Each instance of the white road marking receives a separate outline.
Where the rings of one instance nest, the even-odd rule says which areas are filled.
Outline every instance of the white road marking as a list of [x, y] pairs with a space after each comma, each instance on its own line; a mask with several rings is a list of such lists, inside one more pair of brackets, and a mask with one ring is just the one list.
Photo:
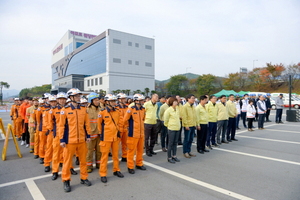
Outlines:
[[263, 140], [268, 141], [280, 142], [285, 143], [296, 144], [300, 144], [300, 142], [287, 141], [283, 140], [270, 139], [266, 138], [262, 138], [256, 137], [246, 136], [238, 135], [238, 137], [248, 138], [253, 139]]
[[275, 161], [285, 163], [297, 165], [300, 165], [300, 163], [298, 162], [289, 161], [285, 160], [279, 159], [263, 156], [261, 156], [253, 154], [246, 153], [235, 151], [229, 150], [218, 148], [214, 148], [214, 150], [216, 150], [228, 152], [237, 154], [244, 155], [252, 157], [261, 158], [263, 159]]
[[206, 188], [223, 194], [237, 199], [249, 200], [253, 200], [254, 199], [238, 194], [233, 192], [216, 186], [210, 184], [196, 179], [192, 178], [176, 172], [170, 170], [153, 164], [145, 161], [143, 161], [146, 165], [153, 168], [158, 170], [176, 177], [192, 183]]
[[290, 131], [284, 130], [272, 129], [268, 129], [268, 130], [280, 132], [285, 133], [283, 132], [296, 133], [300, 133], [300, 131]]
[[44, 196], [43, 195], [33, 180], [29, 180], [31, 181], [27, 181], [24, 183], [28, 186], [27, 187], [29, 190], [34, 200], [45, 200]]
[[[243, 131], [238, 131], [237, 130], [236, 135], [241, 133], [248, 132], [248, 129], [247, 129]], [[277, 125], [278, 124], [272, 124], [264, 126], [265, 127], [269, 127]], [[269, 129], [268, 128], [268, 130], [269, 130]]]

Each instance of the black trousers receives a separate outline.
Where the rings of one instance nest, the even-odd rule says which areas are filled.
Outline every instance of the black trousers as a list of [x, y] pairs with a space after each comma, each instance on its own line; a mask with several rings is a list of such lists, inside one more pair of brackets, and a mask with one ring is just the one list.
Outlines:
[[248, 122], [248, 129], [252, 129], [253, 128], [253, 124], [254, 118], [247, 118]]
[[182, 124], [182, 120], [181, 123], [180, 121], [181, 125], [179, 132], [178, 140], [178, 144], [182, 144], [182, 127], [183, 129]]
[[282, 118], [282, 113], [283, 109], [277, 109], [276, 112], [276, 119], [275, 117], [276, 121], [275, 119], [276, 122], [280, 122]]
[[243, 123], [244, 127], [246, 127], [246, 113], [248, 112], [241, 112], [241, 116]]
[[159, 132], [160, 134], [162, 129], [163, 124], [161, 120], [157, 119], [156, 128], [156, 144], [157, 142]]
[[266, 112], [266, 121], [269, 121], [270, 111], [272, 111], [268, 109]]
[[235, 139], [236, 127], [236, 118], [229, 118], [227, 130], [227, 135], [226, 133], [227, 137], [227, 140], [231, 139]]
[[30, 135], [28, 129], [28, 123], [24, 123], [24, 127], [25, 131], [22, 135], [22, 141], [26, 141], [26, 144], [29, 144], [30, 139]]
[[157, 132], [156, 130], [157, 126], [157, 124], [144, 124], [145, 132], [145, 146], [146, 152], [150, 152], [153, 151], [154, 146], [155, 144]]
[[205, 150], [205, 145], [208, 129], [208, 125], [206, 124], [200, 124], [200, 130], [197, 130], [197, 148], [198, 152], [200, 150]]
[[265, 114], [258, 114], [258, 128], [264, 128], [264, 122]]

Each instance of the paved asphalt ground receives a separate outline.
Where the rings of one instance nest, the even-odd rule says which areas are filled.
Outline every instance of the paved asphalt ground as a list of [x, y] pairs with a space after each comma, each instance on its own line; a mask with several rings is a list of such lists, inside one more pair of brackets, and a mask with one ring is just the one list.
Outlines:
[[[18, 157], [12, 140], [9, 140], [9, 144], [6, 161], [0, 161], [0, 199], [16, 200], [43, 199], [148, 199], [206, 199], [210, 200], [225, 199], [244, 199], [279, 200], [300, 199], [300, 123], [287, 122], [279, 125], [272, 123], [265, 123], [266, 129], [249, 132], [245, 129], [239, 130], [236, 138], [240, 141], [227, 144], [222, 144], [220, 148], [215, 148], [210, 152], [203, 155], [197, 153], [197, 157], [189, 159], [182, 157], [182, 146], [178, 146], [178, 156], [181, 162], [174, 164], [167, 163], [166, 153], [161, 152], [159, 144], [155, 148], [158, 154], [152, 157], [144, 157], [147, 171], [136, 170], [134, 175], [129, 174], [125, 163], [120, 163], [121, 170], [125, 176], [122, 180], [112, 175], [112, 164], [108, 164], [108, 183], [103, 185], [96, 170], [89, 175], [89, 180], [94, 184], [90, 187], [80, 185], [79, 175], [73, 176], [71, 181], [72, 191], [68, 193], [63, 192], [63, 185], [60, 178], [55, 181], [51, 181], [51, 173], [44, 173], [44, 166], [39, 164], [24, 146], [20, 146], [23, 158]], [[4, 120], [6, 125], [9, 121], [8, 113], [0, 113], [0, 117]], [[0, 148], [3, 148], [3, 138], [0, 142]], [[270, 119], [274, 121], [274, 110]], [[196, 152], [195, 144], [192, 151]]]

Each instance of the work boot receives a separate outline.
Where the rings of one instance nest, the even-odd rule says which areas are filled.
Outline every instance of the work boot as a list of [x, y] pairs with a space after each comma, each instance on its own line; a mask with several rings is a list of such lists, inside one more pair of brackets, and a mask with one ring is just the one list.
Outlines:
[[34, 155], [34, 159], [38, 159], [40, 157], [38, 155]]
[[44, 164], [44, 158], [40, 158], [40, 164]]
[[127, 162], [127, 158], [122, 157], [121, 161], [123, 162]]
[[64, 191], [66, 192], [70, 192], [71, 190], [70, 184], [70, 180], [66, 181], [63, 182], [64, 186]]
[[96, 168], [99, 169], [100, 168], [100, 164], [96, 164]]
[[120, 178], [123, 178], [124, 176], [120, 171], [117, 171], [113, 172], [113, 174], [114, 175]]
[[128, 172], [131, 174], [135, 174], [135, 170], [133, 169], [128, 168]]
[[70, 171], [72, 175], [77, 175], [78, 173], [72, 168], [71, 167]]
[[90, 181], [87, 179], [83, 180], [82, 178], [80, 183], [86, 185], [87, 186], [91, 186], [92, 185]]
[[107, 183], [107, 177], [105, 176], [103, 177], [101, 177], [101, 182], [106, 183]]
[[56, 172], [54, 173], [53, 174], [51, 178], [53, 181], [57, 179], [58, 177], [58, 173]]
[[75, 164], [78, 165], [80, 164], [79, 159], [77, 156], [76, 159]]
[[50, 172], [50, 166], [46, 166], [44, 170], [46, 172]]
[[110, 151], [109, 153], [109, 157], [112, 157], [112, 153]]
[[34, 149], [32, 149], [31, 148], [30, 153], [33, 153], [34, 151]]
[[93, 169], [92, 168], [88, 168], [87, 171], [87, 173], [89, 173], [93, 172]]

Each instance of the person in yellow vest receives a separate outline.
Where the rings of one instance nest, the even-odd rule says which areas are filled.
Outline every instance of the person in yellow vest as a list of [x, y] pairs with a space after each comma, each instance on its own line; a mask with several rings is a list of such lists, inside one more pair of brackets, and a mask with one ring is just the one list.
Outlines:
[[144, 128], [145, 110], [142, 106], [142, 102], [143, 102], [145, 98], [143, 95], [139, 94], [135, 94], [133, 97], [134, 101], [134, 106], [128, 108], [125, 114], [124, 119], [124, 123], [128, 124], [129, 126], [127, 141], [128, 150], [127, 157], [127, 163], [128, 171], [131, 175], [135, 173], [134, 166], [134, 154], [136, 154], [136, 169], [145, 170], [146, 170], [146, 167], [144, 167], [143, 162], [144, 140]]
[[116, 106], [116, 108], [118, 108], [120, 112], [119, 127], [120, 133], [121, 139], [120, 137], [121, 143], [121, 147], [122, 153], [121, 157], [122, 157], [121, 161], [124, 162], [128, 161], [127, 160], [127, 140], [128, 130], [128, 126], [127, 122], [123, 120], [123, 119], [128, 108], [127, 104], [126, 106], [127, 95], [123, 93], [120, 93], [117, 95], [118, 103]]
[[148, 101], [143, 105], [145, 109], [146, 115], [144, 123], [145, 133], [145, 145], [146, 155], [150, 157], [157, 154], [153, 150], [156, 140], [156, 136], [157, 130], [156, 132], [157, 122], [157, 117], [156, 115], [158, 107], [156, 103], [157, 103], [158, 99], [158, 95], [156, 94], [152, 94], [152, 98]]
[[164, 104], [160, 107], [159, 112], [159, 119], [162, 123], [161, 132], [161, 144], [162, 150], [163, 152], [167, 152], [167, 148], [166, 148], [168, 145], [168, 129], [164, 124], [164, 112], [170, 107], [168, 102], [171, 97], [171, 95], [167, 95], [169, 96], [166, 96], [166, 100]]
[[87, 111], [89, 115], [90, 125], [91, 129], [91, 133], [90, 138], [91, 138], [91, 142], [87, 143], [88, 152], [87, 153], [87, 159], [86, 157], [87, 163], [87, 172], [90, 173], [93, 171], [93, 156], [95, 155], [96, 168], [99, 169], [100, 167], [101, 155], [99, 143], [100, 143], [100, 139], [98, 127], [97, 121], [98, 123], [98, 113], [99, 113], [101, 109], [100, 107], [99, 94], [93, 92], [89, 94], [88, 101], [89, 104], [87, 108]]
[[86, 161], [87, 147], [86, 143], [90, 141], [90, 128], [89, 117], [87, 112], [86, 107], [80, 106], [80, 99], [82, 94], [80, 90], [76, 88], [72, 88], [66, 93], [71, 100], [70, 105], [66, 106], [61, 110], [60, 114], [60, 118], [58, 126], [58, 135], [60, 139], [60, 145], [64, 148], [63, 152], [63, 160], [62, 179], [64, 187], [64, 192], [70, 192], [71, 190], [70, 182], [71, 178], [71, 173], [70, 168], [72, 164], [72, 158], [77, 151], [80, 163], [80, 183], [91, 187], [91, 183], [88, 179], [87, 166]]
[[216, 104], [217, 99], [216, 96], [212, 95], [211, 95], [209, 100], [210, 100], [205, 106], [206, 109], [208, 114], [208, 131], [206, 141], [206, 145], [209, 149], [213, 149], [211, 145], [216, 145], [216, 141], [215, 141], [217, 129], [218, 112], [218, 108]]
[[174, 97], [170, 97], [167, 102], [169, 106], [164, 113], [164, 118], [163, 116], [164, 121], [164, 125], [167, 127], [168, 131], [168, 136], [169, 140], [168, 143], [168, 162], [174, 164], [177, 162], [181, 162], [180, 161], [177, 157], [177, 146], [179, 134], [180, 126], [181, 128], [180, 118], [180, 114], [178, 104], [178, 100]]
[[236, 125], [236, 118], [238, 114], [237, 113], [236, 104], [234, 102], [234, 95], [232, 94], [229, 95], [229, 99], [226, 103], [226, 105], [228, 112], [228, 118], [229, 116], [227, 131], [227, 141], [237, 141], [237, 139], [235, 139]]
[[222, 143], [220, 142], [226, 143], [227, 141], [225, 137], [226, 137], [226, 133], [228, 124], [228, 109], [226, 105], [226, 97], [227, 96], [223, 95], [221, 96], [220, 97], [220, 102], [217, 103], [218, 111], [218, 115], [217, 113], [218, 119], [218, 123], [217, 121], [218, 126], [217, 133], [217, 145], [213, 145], [216, 147]]
[[111, 94], [106, 94], [105, 99], [107, 104], [105, 109], [103, 109], [99, 112], [98, 119], [98, 128], [100, 135], [100, 150], [102, 154], [100, 164], [99, 174], [101, 178], [101, 182], [106, 183], [107, 181], [107, 168], [108, 156], [110, 149], [112, 149], [113, 167], [113, 174], [119, 178], [123, 178], [125, 176], [120, 172], [119, 163], [119, 159], [118, 154], [119, 152], [120, 134], [119, 126], [120, 112], [116, 107], [116, 100], [117, 100], [116, 96]]
[[196, 107], [197, 123], [197, 124], [199, 128], [197, 130], [197, 149], [198, 153], [203, 154], [205, 153], [203, 152], [208, 152], [210, 151], [205, 148], [205, 144], [208, 130], [208, 115], [207, 108], [204, 106], [208, 103], [207, 102], [208, 99], [206, 95], [202, 95], [204, 96], [200, 96], [200, 102], [198, 106]]
[[178, 102], [178, 106], [180, 117], [181, 126], [179, 132], [178, 141], [178, 145], [183, 145], [182, 140], [182, 114], [181, 114], [182, 112], [183, 102], [180, 96], [178, 95], [176, 95], [176, 98]]
[[35, 137], [36, 126], [35, 115], [35, 111], [38, 107], [38, 99], [39, 98], [35, 97], [32, 99], [32, 103], [33, 105], [31, 107], [27, 108], [26, 112], [26, 116], [28, 119], [28, 130], [30, 134], [30, 153], [34, 153]]
[[197, 124], [197, 118], [194, 104], [195, 102], [195, 97], [193, 94], [189, 94], [186, 98], [187, 103], [182, 107], [182, 122], [184, 129], [184, 133], [183, 152], [184, 156], [187, 158], [195, 157], [196, 155], [191, 152], [191, 148], [195, 132], [195, 128]]

